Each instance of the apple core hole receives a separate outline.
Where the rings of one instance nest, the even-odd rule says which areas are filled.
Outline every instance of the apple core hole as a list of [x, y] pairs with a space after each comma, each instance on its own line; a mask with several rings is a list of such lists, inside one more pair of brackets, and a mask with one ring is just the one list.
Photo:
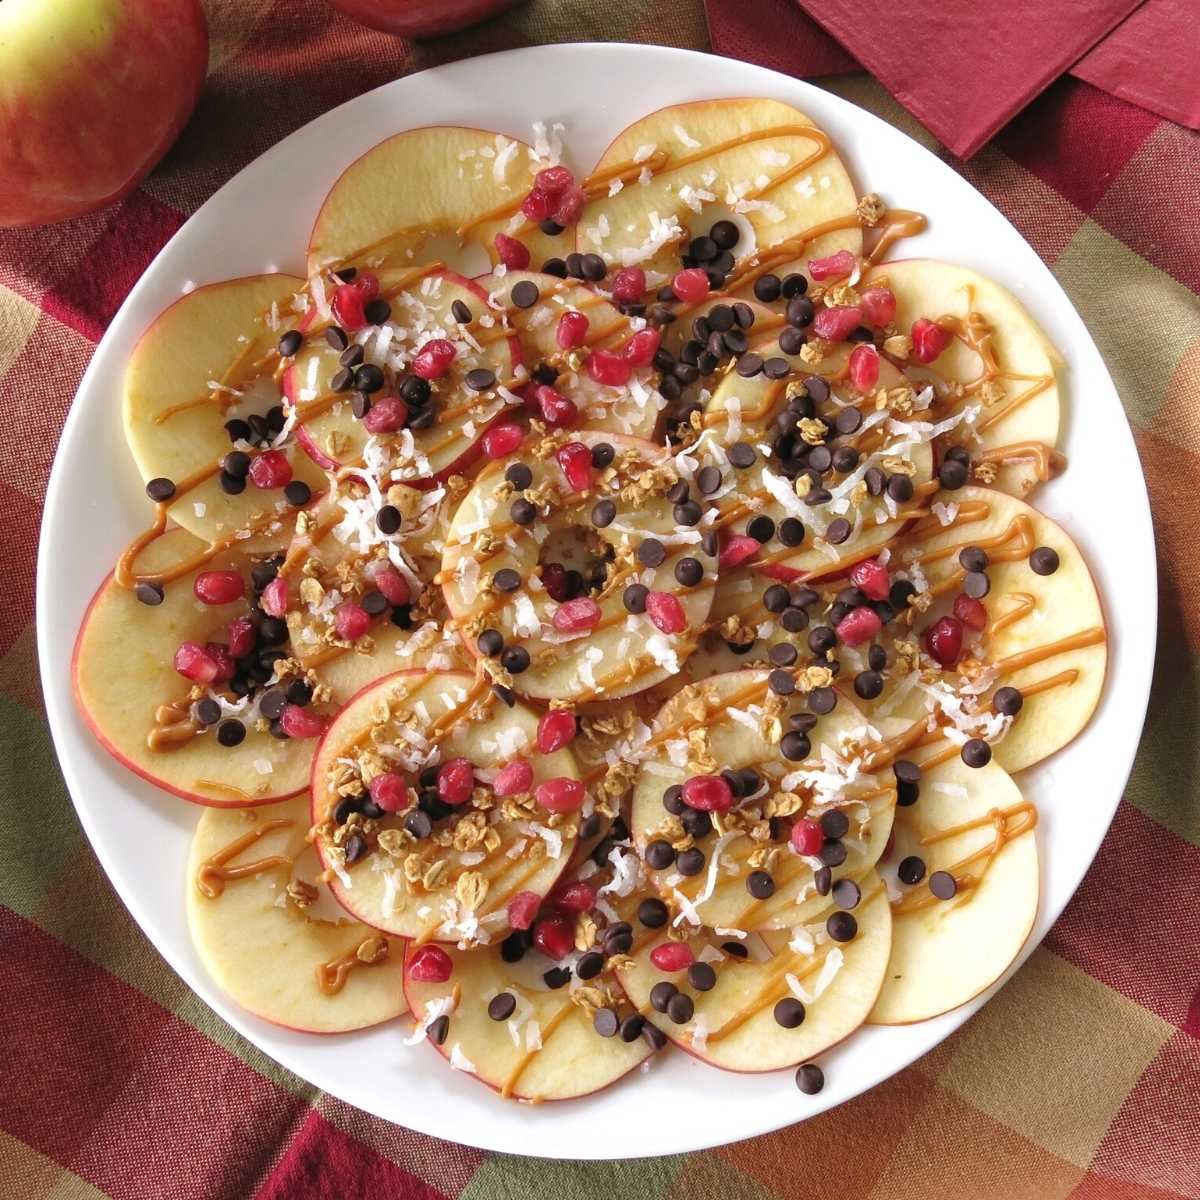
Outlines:
[[606, 582], [609, 564], [615, 557], [615, 551], [591, 528], [584, 524], [569, 523], [554, 526], [540, 548], [538, 563], [544, 580], [547, 568], [561, 568], [568, 575], [568, 599], [598, 592]]

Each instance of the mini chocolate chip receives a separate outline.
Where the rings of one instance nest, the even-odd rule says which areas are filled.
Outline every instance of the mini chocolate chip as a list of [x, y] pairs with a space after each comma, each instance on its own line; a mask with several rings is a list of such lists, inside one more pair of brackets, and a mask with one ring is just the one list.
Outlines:
[[900, 474], [890, 476], [887, 485], [887, 493], [894, 500], [900, 503], [904, 503], [912, 499], [915, 489], [910, 477]]
[[814, 1064], [804, 1064], [797, 1069], [795, 1078], [798, 1089], [806, 1095], [817, 1095], [824, 1087], [824, 1075], [820, 1068]]
[[859, 409], [853, 406], [848, 406], [837, 411], [834, 423], [838, 433], [844, 435], [850, 435], [856, 432], [862, 424], [863, 417]]
[[723, 952], [730, 957], [741, 960], [748, 958], [748, 952], [747, 948], [737, 941], [728, 941], [723, 943], [720, 948]]
[[632, 1043], [640, 1037], [646, 1027], [645, 1019], [639, 1013], [634, 1013], [627, 1016], [621, 1023], [618, 1031], [621, 1040], [626, 1043]]
[[622, 596], [624, 606], [629, 613], [639, 614], [645, 612], [646, 606], [646, 600], [650, 589], [639, 583], [628, 585], [624, 590]]
[[241, 721], [234, 719], [223, 721], [219, 726], [217, 732], [217, 739], [222, 746], [233, 747], [243, 743], [247, 732]]
[[846, 474], [852, 471], [859, 465], [859, 453], [855, 448], [848, 446], [842, 446], [835, 449], [832, 456], [832, 468], [840, 474]]
[[746, 881], [746, 887], [751, 896], [758, 900], [764, 900], [773, 895], [775, 890], [775, 883], [773, 878], [768, 872], [761, 870], [755, 870], [750, 873]]
[[616, 1036], [619, 1026], [619, 1019], [615, 1010], [610, 1007], [603, 1007], [595, 1010], [593, 1017], [594, 1030], [601, 1036], [607, 1038]]
[[647, 845], [644, 855], [647, 865], [653, 869], [658, 870], [666, 869], [674, 863], [676, 854], [670, 843], [662, 839], [655, 839]]
[[[832, 493], [827, 489], [823, 487], [813, 487], [804, 498], [804, 503], [811, 507], [817, 507], [827, 503], [832, 499]], [[844, 518], [839, 518], [839, 520], [844, 520]]]
[[336, 351], [340, 352], [346, 350], [348, 343], [348, 337], [345, 331], [337, 325], [332, 325], [325, 330], [325, 339], [328, 345]]
[[505, 1021], [514, 1013], [516, 1006], [516, 997], [510, 992], [500, 992], [489, 1001], [487, 1008], [488, 1016], [494, 1021]]
[[501, 653], [504, 647], [504, 637], [497, 629], [486, 629], [478, 635], [477, 644], [480, 653], [488, 657], [495, 657]]
[[575, 974], [582, 980], [588, 980], [594, 978], [602, 971], [604, 964], [604, 955], [598, 950], [593, 949], [583, 954], [575, 964]]
[[510, 506], [510, 516], [514, 523], [520, 526], [528, 526], [536, 520], [538, 514], [536, 506], [523, 496], [513, 500]]
[[711, 558], [717, 558], [720, 550], [719, 537], [717, 531], [711, 529], [703, 532], [700, 545], [704, 554]]
[[660, 928], [666, 923], [669, 913], [664, 902], [655, 897], [648, 897], [639, 904], [637, 914], [639, 922], [647, 928]]
[[569, 969], [562, 967], [555, 967], [544, 972], [542, 977], [545, 984], [552, 990], [557, 990], [565, 985], [570, 981], [571, 973]]
[[921, 781], [921, 768], [911, 760], [901, 759], [895, 761], [893, 765], [893, 772], [898, 781], [915, 785]]
[[677, 991], [669, 1000], [666, 1012], [671, 1021], [677, 1024], [685, 1024], [693, 1019], [695, 1007], [693, 1000], [684, 993]]
[[813, 628], [808, 637], [808, 645], [814, 655], [822, 656], [828, 651], [834, 648], [837, 640], [835, 631], [829, 626], [821, 625]]
[[899, 580], [891, 585], [889, 592], [889, 601], [897, 611], [902, 611], [907, 608], [912, 598], [916, 593], [915, 585], [910, 580]]
[[716, 973], [712, 965], [706, 962], [698, 961], [690, 965], [687, 972], [688, 982], [694, 990], [701, 992], [709, 991], [716, 985], [717, 979]]
[[877, 643], [873, 643], [868, 650], [867, 658], [868, 666], [872, 671], [881, 672], [888, 666], [888, 657], [885, 648], [881, 645]]
[[502, 941], [500, 948], [501, 957], [504, 962], [509, 963], [519, 962], [523, 957], [530, 944], [531, 939], [528, 931], [516, 930]]
[[777, 669], [770, 672], [768, 679], [768, 686], [775, 695], [786, 696], [794, 693], [796, 686], [794, 676], [787, 670]]
[[432, 388], [429, 381], [415, 375], [405, 377], [399, 386], [400, 397], [407, 403], [416, 407], [422, 407], [428, 403], [432, 396]]
[[770, 379], [777, 380], [785, 378], [791, 371], [790, 365], [784, 357], [772, 356], [765, 359], [762, 369], [765, 376]]
[[841, 909], [846, 910], [854, 909], [861, 902], [861, 888], [853, 879], [843, 878], [833, 885], [832, 892], [834, 901]]
[[382, 533], [389, 536], [396, 533], [400, 529], [402, 521], [399, 509], [390, 504], [385, 504], [376, 513], [376, 525]]
[[519, 674], [524, 672], [530, 664], [530, 658], [528, 650], [522, 646], [508, 646], [501, 655], [501, 666], [511, 674]]
[[704, 568], [696, 558], [685, 556], [678, 561], [674, 569], [675, 578], [683, 587], [693, 587], [700, 583], [704, 576]]
[[795, 1029], [804, 1021], [806, 1013], [803, 1003], [794, 997], [789, 996], [781, 999], [774, 1006], [773, 1015], [777, 1024], [786, 1029]]
[[808, 468], [822, 474], [828, 471], [832, 465], [832, 453], [828, 447], [823, 445], [819, 445], [812, 448], [808, 456]]
[[805, 734], [794, 731], [790, 731], [784, 735], [780, 743], [781, 752], [784, 758], [792, 762], [803, 761], [811, 753], [811, 744], [809, 739]]
[[887, 477], [881, 469], [873, 466], [866, 469], [863, 478], [869, 494], [873, 496], [880, 496], [887, 484]]
[[963, 577], [962, 589], [968, 597], [979, 600], [985, 597], [990, 589], [990, 581], [988, 575], [981, 571], [970, 571]]
[[676, 867], [680, 874], [687, 876], [697, 875], [705, 866], [705, 855], [699, 849], [692, 847], [680, 853], [676, 861]]
[[778, 538], [783, 545], [790, 548], [801, 545], [805, 537], [805, 528], [802, 522], [794, 517], [787, 517], [780, 524], [778, 528]]
[[844, 812], [838, 809], [830, 809], [822, 814], [819, 821], [822, 831], [827, 838], [840, 839], [849, 831], [850, 825], [849, 819]]
[[435, 1019], [428, 1028], [427, 1035], [433, 1043], [440, 1046], [444, 1044], [448, 1035], [450, 1020], [448, 1016], [443, 1014]]
[[363, 594], [360, 602], [363, 609], [368, 615], [373, 617], [381, 615], [388, 607], [387, 598], [377, 589]]
[[693, 527], [700, 521], [702, 514], [701, 506], [691, 498], [675, 505], [673, 511], [673, 516], [677, 524], [689, 528]]
[[850, 536], [852, 529], [850, 521], [843, 517], [837, 517], [828, 526], [825, 533], [825, 540], [832, 545], [839, 545], [845, 542]]
[[347, 837], [343, 846], [346, 864], [351, 865], [365, 857], [370, 847], [365, 837], [359, 833], [354, 832]]
[[663, 807], [669, 812], [675, 815], [681, 815], [687, 806], [683, 799], [681, 785], [672, 785], [664, 790], [662, 800]]
[[808, 698], [808, 707], [811, 712], [819, 716], [826, 715], [835, 709], [837, 702], [837, 695], [832, 687], [817, 687], [810, 692]]
[[472, 319], [472, 314], [470, 308], [460, 299], [455, 299], [451, 306], [451, 313], [455, 321], [460, 324], [468, 324]]
[[678, 989], [672, 982], [663, 980], [653, 985], [649, 997], [652, 1008], [659, 1013], [667, 1013], [669, 1002], [678, 994]]
[[758, 514], [747, 523], [746, 531], [749, 536], [761, 544], [767, 544], [775, 534], [775, 523], [772, 518], [764, 514]]
[[772, 646], [768, 653], [768, 658], [771, 664], [776, 667], [789, 667], [794, 665], [799, 656], [795, 646], [786, 642], [781, 642]]
[[745, 378], [752, 378], [762, 372], [764, 364], [763, 358], [757, 354], [748, 352], [741, 355], [737, 362], [736, 371], [739, 376]]
[[702, 494], [708, 496], [719, 490], [722, 482], [721, 472], [717, 467], [709, 465], [702, 468], [696, 476], [697, 486]]
[[938, 899], [945, 901], [953, 898], [957, 891], [957, 882], [952, 874], [946, 871], [935, 871], [929, 876], [928, 885], [930, 892]]
[[283, 357], [294, 357], [303, 344], [303, 334], [296, 330], [289, 330], [282, 335], [278, 343], [278, 352]]
[[827, 866], [823, 865], [814, 870], [814, 885], [818, 894], [824, 896], [830, 893], [832, 885], [832, 876], [831, 869]]
[[600, 499], [593, 507], [591, 514], [592, 524], [599, 528], [605, 528], [615, 520], [617, 512], [615, 503], [609, 499]]
[[856, 920], [849, 912], [839, 911], [830, 915], [826, 922], [826, 929], [831, 939], [837, 942], [849, 942], [855, 937], [858, 931], [858, 925]]
[[514, 285], [510, 293], [510, 297], [514, 305], [525, 310], [538, 302], [540, 294], [539, 289], [532, 281], [523, 280]]
[[666, 557], [666, 550], [662, 543], [653, 538], [645, 538], [638, 546], [636, 553], [638, 561], [646, 567], [655, 568], [662, 564]]
[[972, 738], [963, 744], [960, 751], [961, 760], [969, 767], [980, 768], [988, 764], [992, 757], [991, 746], [981, 738]]
[[514, 591], [520, 588], [522, 584], [522, 578], [516, 570], [509, 568], [503, 568], [493, 574], [493, 584], [500, 591], [505, 593]]
[[531, 485], [533, 477], [531, 469], [524, 463], [514, 463], [508, 467], [505, 473], [505, 478], [518, 491], [523, 491]]
[[914, 885], [923, 879], [926, 871], [926, 863], [919, 857], [911, 854], [900, 861], [897, 872], [899, 880], [907, 885]]
[[418, 840], [422, 840], [431, 836], [433, 826], [431, 817], [425, 812], [418, 808], [407, 813], [404, 819], [404, 827], [408, 833]]
[[310, 485], [300, 480], [292, 480], [284, 487], [284, 496], [288, 503], [294, 507], [302, 507], [310, 502], [312, 495]]
[[772, 303], [780, 297], [781, 291], [781, 282], [778, 276], [769, 273], [759, 277], [755, 282], [753, 290], [756, 299], [764, 303]]
[[967, 482], [969, 471], [968, 466], [956, 461], [949, 460], [942, 463], [938, 472], [939, 483], [944, 489], [952, 491], [962, 488]]
[[1053, 548], [1042, 546], [1034, 549], [1030, 555], [1029, 562], [1031, 569], [1040, 576], [1048, 576], [1053, 574], [1058, 570], [1060, 563], [1059, 555]]
[[997, 689], [992, 698], [993, 709], [1004, 716], [1014, 716], [1020, 711], [1023, 704], [1023, 695], [1017, 688], [1005, 686]]
[[363, 363], [365, 356], [365, 352], [363, 346], [359, 344], [351, 344], [339, 357], [338, 361], [340, 366], [353, 368], [357, 367]]
[[872, 700], [878, 698], [882, 693], [885, 684], [882, 677], [877, 671], [867, 670], [858, 673], [854, 679], [853, 685], [856, 695], [862, 700]]
[[368, 323], [372, 325], [381, 325], [387, 321], [391, 315], [391, 306], [383, 297], [376, 297], [364, 304], [364, 315]]
[[808, 287], [808, 280], [803, 274], [796, 272], [787, 275], [782, 281], [781, 292], [784, 297], [789, 299], [805, 293]]
[[139, 581], [135, 588], [135, 595], [138, 601], [145, 605], [153, 607], [162, 604], [164, 597], [164, 589], [160, 583], [146, 581]]
[[475, 368], [467, 372], [465, 379], [466, 386], [475, 392], [485, 392], [496, 384], [496, 377], [493, 371], [485, 368]]
[[[165, 503], [174, 497], [177, 488], [173, 481], [165, 477], [157, 477], [151, 479], [146, 485], [146, 492], [150, 499], [158, 503]], [[249, 464], [247, 458], [247, 470]]]
[[989, 558], [985, 550], [977, 546], [967, 546], [962, 549], [958, 556], [958, 562], [966, 572], [983, 572], [989, 564]]
[[[194, 709], [194, 715], [201, 724], [208, 726], [215, 724], [220, 720], [222, 712], [220, 704], [211, 698], [205, 697], [197, 702]], [[260, 700], [260, 711], [263, 705]]]
[[824, 864], [832, 868], [842, 865], [846, 859], [848, 851], [844, 843], [839, 838], [827, 838], [819, 852], [819, 857]]
[[752, 446], [743, 441], [738, 441], [729, 447], [727, 454], [730, 464], [739, 469], [745, 469], [753, 465], [756, 459], [756, 453]]

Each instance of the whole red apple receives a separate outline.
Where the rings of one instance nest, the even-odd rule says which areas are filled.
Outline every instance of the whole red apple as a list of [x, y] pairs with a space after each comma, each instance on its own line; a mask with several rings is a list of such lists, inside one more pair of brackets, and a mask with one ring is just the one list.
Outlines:
[[495, 15], [513, 6], [516, 0], [332, 0], [335, 7], [354, 20], [377, 30], [412, 38], [430, 37], [454, 32]]
[[0, 228], [38, 225], [69, 218], [112, 203], [134, 189], [175, 141], [195, 106], [205, 78], [208, 54], [207, 24], [198, 0], [0, 0]]

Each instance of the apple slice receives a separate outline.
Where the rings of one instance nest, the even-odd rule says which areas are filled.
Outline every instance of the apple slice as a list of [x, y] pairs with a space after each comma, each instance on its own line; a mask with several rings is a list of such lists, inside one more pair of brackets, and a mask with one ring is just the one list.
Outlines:
[[[810, 735], [814, 749], [804, 761], [789, 762], [766, 734], [767, 671], [744, 670], [710, 678], [680, 691], [663, 707], [653, 725], [653, 738], [642, 751], [631, 812], [631, 834], [651, 881], [667, 900], [704, 925], [742, 930], [788, 927], [827, 902], [817, 891], [814, 872], [824, 864], [814, 850], [801, 857], [788, 843], [793, 821], [801, 817], [817, 823], [829, 810], [839, 810], [850, 822], [847, 830], [820, 850], [834, 869], [830, 878], [861, 873], [881, 856], [890, 830], [896, 794], [892, 780], [861, 774], [863, 715], [843, 698], [832, 713], [820, 717]], [[735, 791], [733, 811], [707, 810], [704, 817], [667, 795], [692, 777], [753, 770], [758, 786], [740, 799]], [[665, 866], [655, 868], [652, 842], [678, 848]], [[798, 691], [792, 705], [776, 707], [776, 715], [805, 710], [804, 698]], [[707, 755], [707, 770], [687, 764]], [[770, 891], [759, 892], [757, 883], [768, 883]], [[674, 816], [667, 804], [683, 808]]]
[[[124, 427], [129, 447], [144, 481], [165, 478], [176, 483], [175, 499], [166, 507], [171, 518], [188, 531], [212, 541], [232, 537], [235, 531], [262, 526], [264, 516], [288, 522], [294, 512], [279, 489], [264, 491], [249, 481], [240, 495], [227, 494], [217, 477], [221, 458], [236, 448], [223, 424], [231, 418], [265, 414], [282, 400], [269, 365], [252, 365], [273, 354], [281, 334], [298, 318], [293, 311], [293, 300], [305, 281], [290, 275], [268, 273], [200, 287], [180, 298], [157, 317], [135, 346], [126, 371], [123, 404]], [[322, 472], [281, 433], [277, 439], [290, 461], [294, 477], [318, 492], [326, 486]], [[197, 472], [212, 472], [195, 484], [184, 486]]]
[[[709, 611], [716, 563], [700, 551], [701, 531], [678, 528], [666, 491], [676, 482], [667, 451], [648, 442], [620, 436], [581, 431], [556, 436], [525, 459], [533, 479], [524, 494], [537, 500], [537, 518], [524, 527], [511, 521], [514, 493], [498, 462], [481, 472], [456, 513], [445, 548], [441, 577], [449, 609], [470, 650], [479, 654], [478, 635], [490, 628], [501, 633], [505, 650], [494, 660], [514, 688], [531, 697], [575, 701], [621, 697], [648, 688], [678, 671]], [[603, 587], [571, 608], [552, 599], [553, 579], [575, 565], [605, 571]], [[676, 598], [684, 625], [678, 632], [666, 632], [653, 619], [656, 604]], [[681, 586], [673, 572], [678, 559], [694, 556], [703, 573], [693, 586]], [[579, 491], [568, 479], [557, 457], [568, 442], [578, 448]], [[635, 582], [649, 589], [646, 612], [632, 613], [623, 602], [624, 589]], [[634, 557], [636, 547], [651, 539], [660, 540], [666, 555], [653, 567]], [[601, 528], [590, 520], [596, 504], [603, 499], [615, 504], [614, 520]], [[592, 467], [586, 451], [616, 452], [611, 467]], [[529, 667], [507, 676], [519, 663], [510, 652], [529, 656]], [[565, 618], [594, 604], [577, 625]], [[499, 576], [504, 587], [515, 580], [518, 586], [507, 592], [493, 586]]]
[[[599, 253], [609, 264], [638, 265], [651, 272], [651, 286], [675, 275], [692, 238], [708, 234], [716, 219], [733, 219], [741, 235], [731, 252], [738, 258], [793, 240], [791, 257], [804, 262], [845, 248], [857, 255], [862, 247], [861, 231], [856, 216], [857, 195], [847, 172], [825, 135], [801, 112], [778, 101], [762, 98], [713, 99], [668, 107], [647, 115], [623, 130], [604, 152], [588, 180], [593, 196], [577, 224], [578, 248]], [[837, 227], [808, 244], [802, 240], [830, 221]]]
[[964, 442], [974, 461], [994, 462], [999, 469], [994, 486], [1019, 496], [1026, 495], [1058, 465], [1052, 454], [1058, 438], [1061, 402], [1055, 374], [1061, 357], [1016, 298], [999, 284], [967, 267], [931, 260], [914, 259], [888, 262], [865, 273], [859, 288], [884, 282], [896, 297], [895, 325], [906, 334], [917, 320], [933, 321], [955, 335], [947, 349], [928, 367], [922, 368], [910, 357], [906, 368], [914, 379], [930, 379], [940, 389], [961, 385], [967, 392], [957, 405], [984, 405], [973, 427], [981, 442]]
[[[1018, 954], [1032, 928], [1039, 901], [1039, 861], [1034, 829], [1038, 814], [1008, 774], [994, 762], [982, 768], [967, 768], [957, 756], [923, 771], [918, 803], [897, 811], [894, 848], [888, 859], [888, 887], [894, 893], [892, 953], [883, 988], [868, 1019], [874, 1024], [905, 1024], [934, 1017], [967, 1002], [995, 981]], [[902, 862], [914, 874], [923, 871], [916, 883], [897, 882], [895, 871]], [[949, 884], [952, 876], [952, 898], [940, 900], [934, 890]]]
[[[761, 1072], [789, 1067], [808, 1060], [836, 1045], [860, 1027], [876, 1002], [887, 969], [892, 937], [892, 921], [884, 885], [872, 869], [857, 879], [856, 906], [848, 912], [830, 903], [794, 930], [752, 937], [753, 951], [744, 959], [718, 948], [730, 939], [700, 931], [687, 941], [697, 961], [711, 965], [716, 983], [707, 990], [698, 990], [685, 972], [665, 972], [652, 963], [651, 954], [668, 939], [658, 931], [635, 950], [633, 965], [617, 976], [631, 1001], [643, 1014], [654, 1014], [663, 1033], [684, 1050], [721, 1069], [742, 1072]], [[653, 988], [666, 982], [687, 999], [673, 1020], [670, 1009], [660, 1020], [651, 999]], [[802, 1013], [799, 1023], [788, 1027], [777, 1018], [780, 1002], [791, 1010], [789, 1022]], [[839, 934], [851, 940], [836, 941], [830, 937], [830, 921]]]
[[489, 131], [457, 127], [433, 126], [404, 131], [378, 144], [345, 169], [325, 198], [308, 242], [308, 274], [344, 264], [402, 267], [441, 260], [472, 275], [499, 261], [494, 242], [497, 233], [517, 233], [537, 264], [560, 252], [570, 235], [548, 236], [521, 219], [518, 208], [532, 187], [535, 173], [550, 162], [525, 143]]
[[236, 811], [208, 809], [202, 815], [191, 843], [187, 872], [187, 916], [194, 947], [214, 981], [240, 1006], [267, 1021], [304, 1032], [335, 1033], [364, 1028], [398, 1017], [407, 1011], [403, 996], [403, 943], [384, 937], [356, 921], [318, 917], [313, 871], [297, 867], [308, 848], [309, 798], [300, 796], [267, 807]]
[[[405, 670], [376, 681], [357, 695], [332, 722], [312, 763], [312, 816], [317, 849], [328, 871], [333, 895], [355, 917], [396, 936], [478, 943], [495, 939], [508, 930], [507, 902], [520, 891], [545, 896], [569, 861], [579, 824], [572, 811], [547, 812], [535, 798], [537, 786], [550, 780], [575, 781], [580, 777], [570, 749], [536, 752], [539, 715], [519, 702], [506, 708], [483, 682], [460, 670]], [[345, 797], [366, 796], [364, 781], [385, 773], [401, 778], [408, 788], [382, 813], [369, 818], [337, 811]], [[419, 786], [420, 775], [458, 759], [472, 764], [462, 796], [444, 804], [437, 802], [439, 782]], [[520, 757], [532, 767], [532, 781], [518, 793], [501, 801], [486, 787], [500, 767]], [[427, 795], [421, 813], [431, 815], [426, 833], [405, 820], [416, 808], [418, 785]], [[363, 842], [361, 855], [347, 847], [353, 835]], [[420, 874], [408, 885], [406, 873], [420, 866]]]

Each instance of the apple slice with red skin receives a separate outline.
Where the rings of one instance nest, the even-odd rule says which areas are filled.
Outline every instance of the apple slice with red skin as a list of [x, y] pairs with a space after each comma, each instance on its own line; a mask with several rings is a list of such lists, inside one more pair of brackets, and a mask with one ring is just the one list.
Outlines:
[[[355, 921], [318, 916], [320, 900], [302, 909], [289, 897], [289, 885], [297, 880], [312, 886], [316, 872], [306, 862], [309, 800], [303, 795], [265, 807], [235, 811], [206, 809], [192, 838], [187, 869], [187, 917], [193, 945], [214, 982], [236, 1003], [256, 1016], [283, 1027], [311, 1033], [338, 1033], [369, 1027], [402, 1015], [407, 1010], [402, 991], [404, 943], [383, 936]], [[249, 875], [222, 880], [203, 872], [205, 864], [257, 830], [266, 830], [244, 849], [226, 860], [231, 869], [264, 862], [270, 863]], [[339, 960], [352, 961], [341, 987], [332, 992], [318, 984], [319, 969], [332, 981]]]
[[[569, 747], [546, 754], [536, 753], [537, 713], [519, 702], [509, 709], [497, 700], [485, 717], [468, 717], [475, 678], [463, 670], [404, 670], [374, 681], [344, 706], [323, 737], [311, 764], [312, 824], [319, 829], [314, 843], [325, 867], [331, 872], [330, 889], [339, 903], [358, 919], [395, 936], [456, 941], [468, 937], [496, 941], [508, 931], [507, 899], [524, 890], [543, 897], [554, 886], [570, 859], [578, 824], [572, 817], [556, 820], [553, 829], [540, 819], [546, 810], [534, 805], [529, 820], [508, 820], [494, 808], [488, 825], [500, 835], [500, 845], [476, 863], [482, 842], [461, 851], [403, 835], [404, 812], [378, 818], [378, 830], [393, 830], [404, 844], [401, 856], [423, 852], [429, 866], [443, 860], [450, 872], [439, 882], [410, 893], [401, 864], [373, 841], [368, 856], [347, 867], [343, 848], [332, 840], [337, 827], [332, 813], [345, 794], [339, 791], [346, 778], [346, 760], [352, 759], [364, 739], [372, 738], [382, 764], [411, 781], [414, 799], [421, 767], [466, 757], [478, 771], [488, 772], [519, 756], [527, 758], [533, 770], [533, 786], [553, 778], [579, 779], [578, 769]], [[422, 747], [420, 729], [407, 735], [415, 749], [400, 745], [398, 728], [388, 741], [379, 741], [381, 704], [395, 717], [408, 719], [428, 731], [432, 722], [463, 705], [463, 715], [436, 746]], [[456, 878], [476, 870], [485, 875], [489, 888], [474, 909], [456, 891]], [[550, 847], [535, 858], [530, 853], [535, 842]], [[524, 845], [524, 850], [511, 855], [513, 845]], [[469, 803], [458, 811], [470, 813]]]

